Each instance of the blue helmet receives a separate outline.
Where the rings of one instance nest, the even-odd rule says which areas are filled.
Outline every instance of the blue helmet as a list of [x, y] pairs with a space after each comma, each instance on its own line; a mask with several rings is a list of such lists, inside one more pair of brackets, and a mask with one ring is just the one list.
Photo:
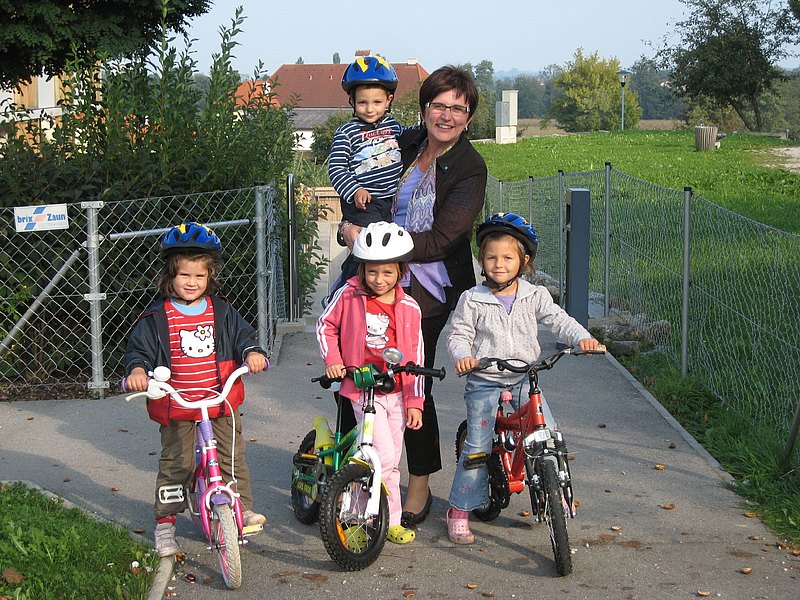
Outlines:
[[477, 227], [476, 238], [478, 245], [481, 245], [488, 234], [497, 232], [511, 235], [521, 242], [530, 256], [532, 261], [535, 257], [538, 246], [538, 237], [534, 229], [522, 216], [510, 212], [508, 213], [498, 213], [491, 216], [483, 223]]
[[353, 91], [356, 86], [368, 84], [377, 84], [387, 89], [390, 93], [394, 93], [398, 84], [397, 74], [391, 64], [382, 57], [378, 56], [358, 57], [354, 62], [350, 64], [344, 72], [341, 85], [345, 92], [349, 94]]
[[204, 251], [213, 254], [220, 255], [222, 250], [220, 239], [211, 229], [199, 223], [193, 222], [187, 222], [170, 228], [162, 237], [160, 243], [160, 253], [163, 258], [173, 252], [188, 250], [195, 250]]

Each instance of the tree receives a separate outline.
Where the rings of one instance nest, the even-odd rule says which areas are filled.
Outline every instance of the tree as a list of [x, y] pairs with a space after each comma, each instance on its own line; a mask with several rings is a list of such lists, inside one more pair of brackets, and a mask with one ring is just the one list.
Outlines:
[[420, 121], [419, 90], [422, 82], [418, 82], [413, 89], [408, 90], [403, 94], [394, 98], [391, 108], [391, 115], [402, 124], [408, 126], [418, 125]]
[[658, 55], [661, 66], [672, 69], [672, 85], [686, 98], [695, 99], [703, 96], [722, 107], [731, 106], [749, 130], [760, 131], [763, 127], [762, 101], [786, 75], [776, 64], [790, 55], [790, 45], [795, 41], [800, 30], [800, 22], [793, 17], [788, 6], [776, 6], [769, 0], [681, 0], [692, 12], [686, 20], [676, 23], [676, 31], [680, 39], [675, 45], [664, 44]]
[[[621, 92], [617, 74], [620, 67], [618, 59], [601, 60], [596, 52], [588, 57], [584, 57], [582, 49], [578, 49], [575, 54], [575, 60], [555, 78], [554, 85], [564, 93], [553, 101], [551, 114], [566, 131], [587, 131], [620, 129], [621, 121]], [[638, 103], [637, 94], [628, 86], [621, 88], [625, 96], [625, 128], [635, 127], [641, 117], [642, 111]]]
[[332, 115], [324, 122], [316, 126], [312, 130], [313, 140], [311, 146], [312, 155], [316, 161], [321, 162], [325, 161], [330, 153], [334, 135], [338, 127], [349, 121], [352, 117], [351, 113], [343, 111]]
[[71, 57], [94, 58], [102, 55], [114, 58], [130, 57], [143, 50], [160, 37], [162, 21], [170, 31], [183, 32], [187, 19], [208, 12], [210, 0], [134, 0], [84, 0], [80, 2], [63, 2], [55, 0], [15, 0], [0, 2], [0, 88], [12, 88], [29, 81], [32, 77], [41, 75], [54, 76], [62, 72]]
[[502, 79], [496, 81], [496, 100], [501, 100], [503, 90], [514, 89], [518, 91], [518, 117], [524, 119], [541, 118], [548, 114], [550, 109], [546, 93], [545, 81], [541, 77], [525, 74], [521, 74], [512, 79]]
[[680, 119], [683, 104], [670, 83], [670, 73], [658, 68], [655, 59], [642, 57], [633, 65], [634, 76], [629, 78], [631, 89], [637, 92], [639, 103], [642, 109], [642, 119]]
[[332, 64], [340, 64], [341, 62], [340, 56], [338, 52], [333, 53]]
[[304, 61], [302, 57], [303, 56], [299, 56], [295, 63], [295, 64], [299, 65], [304, 64]]
[[479, 100], [477, 109], [469, 125], [468, 136], [471, 139], [495, 138], [495, 95], [494, 72], [492, 61], [484, 60], [474, 67], [469, 62], [459, 66], [472, 73], [479, 93]]

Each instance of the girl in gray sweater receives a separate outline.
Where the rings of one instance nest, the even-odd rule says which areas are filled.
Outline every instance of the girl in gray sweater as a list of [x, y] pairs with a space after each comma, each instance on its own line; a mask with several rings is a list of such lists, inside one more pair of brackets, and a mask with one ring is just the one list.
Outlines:
[[[476, 237], [480, 248], [479, 257], [486, 280], [462, 294], [452, 317], [448, 348], [458, 373], [462, 374], [476, 366], [480, 357], [516, 358], [530, 363], [537, 359], [541, 351], [537, 337], [538, 324], [546, 325], [561, 342], [585, 350], [597, 350], [598, 342], [581, 325], [554, 302], [546, 288], [530, 284], [519, 276], [532, 272], [538, 241], [535, 231], [522, 216], [511, 213], [499, 213], [491, 217], [478, 227]], [[493, 368], [468, 374], [465, 393], [467, 413], [467, 436], [457, 467], [450, 493], [447, 520], [449, 540], [458, 544], [472, 544], [475, 538], [469, 527], [468, 517], [471, 510], [489, 506], [487, 466], [471, 469], [464, 469], [464, 456], [478, 453], [490, 453], [494, 429], [497, 399], [502, 390], [509, 389], [517, 399], [525, 376]]]

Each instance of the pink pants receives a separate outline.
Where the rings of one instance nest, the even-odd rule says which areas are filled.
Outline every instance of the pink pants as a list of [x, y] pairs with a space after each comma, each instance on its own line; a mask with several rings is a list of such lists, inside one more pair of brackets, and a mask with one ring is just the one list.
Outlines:
[[[389, 522], [389, 526], [400, 525], [402, 508], [400, 492], [400, 476], [399, 465], [402, 453], [406, 416], [402, 393], [395, 393], [387, 395], [375, 395], [374, 403], [376, 412], [374, 425], [373, 444], [380, 458], [382, 470], [382, 479], [388, 490]], [[360, 399], [353, 402], [354, 413], [360, 425], [363, 421], [363, 407]]]

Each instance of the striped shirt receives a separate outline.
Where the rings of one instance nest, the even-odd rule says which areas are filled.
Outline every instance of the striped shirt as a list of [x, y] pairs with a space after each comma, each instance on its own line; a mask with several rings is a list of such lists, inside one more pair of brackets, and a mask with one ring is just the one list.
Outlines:
[[329, 159], [329, 175], [331, 183], [343, 201], [352, 202], [356, 189], [363, 188], [378, 199], [391, 197], [395, 194], [402, 171], [402, 161], [396, 137], [405, 129], [393, 117], [386, 115], [375, 124], [367, 124], [358, 119], [353, 119], [338, 128], [334, 136]]

